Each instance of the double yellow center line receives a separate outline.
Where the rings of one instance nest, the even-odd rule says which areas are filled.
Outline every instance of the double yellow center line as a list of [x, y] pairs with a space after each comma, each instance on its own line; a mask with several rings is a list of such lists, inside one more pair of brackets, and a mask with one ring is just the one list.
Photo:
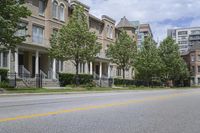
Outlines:
[[122, 106], [126, 106], [132, 104], [143, 103], [149, 101], [158, 101], [168, 99], [179, 96], [185, 96], [183, 95], [193, 94], [191, 93], [175, 93], [177, 94], [172, 94], [161, 96], [156, 96], [148, 97], [140, 99], [129, 100], [121, 102], [117, 102], [106, 104], [96, 105], [81, 107], [74, 108], [70, 109], [54, 111], [55, 112], [50, 112], [34, 114], [26, 115], [22, 115], [14, 117], [6, 118], [0, 118], [0, 122], [6, 122], [20, 120], [26, 119], [30, 119], [40, 117], [44, 117], [54, 115], [69, 113], [81, 111], [85, 111], [95, 109], [100, 109], [112, 107]]

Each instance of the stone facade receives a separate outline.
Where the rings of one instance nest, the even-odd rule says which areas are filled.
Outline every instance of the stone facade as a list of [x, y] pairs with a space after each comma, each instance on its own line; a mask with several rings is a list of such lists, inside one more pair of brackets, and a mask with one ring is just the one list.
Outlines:
[[[100, 19], [94, 16], [89, 13], [89, 7], [78, 1], [74, 0], [69, 1], [65, 0], [26, 0], [26, 6], [31, 10], [32, 14], [30, 17], [21, 20], [22, 24], [27, 25], [27, 31], [20, 31], [16, 34], [26, 34], [30, 36], [26, 40], [26, 41], [19, 45], [18, 44], [14, 53], [10, 52], [10, 51], [6, 53], [6, 59], [4, 57], [3, 52], [0, 57], [1, 61], [0, 63], [0, 67], [8, 68], [12, 72], [21, 73], [25, 73], [29, 74], [33, 76], [37, 74], [41, 73], [48, 78], [53, 79], [57, 79], [57, 72], [68, 73], [75, 73], [75, 68], [70, 61], [57, 61], [54, 59], [50, 59], [48, 55], [48, 48], [50, 48], [49, 40], [53, 32], [57, 32], [69, 19], [69, 17], [72, 13], [72, 6], [75, 4], [81, 4], [85, 9], [86, 16], [87, 14], [90, 31], [95, 32], [98, 37], [98, 41], [102, 44], [101, 52], [97, 54], [95, 61], [93, 62], [84, 63], [80, 64], [80, 73], [90, 74], [97, 75], [100, 77], [115, 78], [122, 78], [122, 70], [117, 69], [117, 65], [111, 63], [109, 58], [106, 57], [106, 51], [109, 45], [115, 41], [120, 30], [120, 29], [115, 26], [116, 22], [111, 18], [105, 15]], [[126, 79], [132, 79], [133, 74], [132, 69], [126, 71]], [[133, 29], [130, 27], [126, 29], [130, 36], [134, 38], [134, 34]], [[7, 65], [3, 65], [4, 60], [8, 60], [6, 61]]]

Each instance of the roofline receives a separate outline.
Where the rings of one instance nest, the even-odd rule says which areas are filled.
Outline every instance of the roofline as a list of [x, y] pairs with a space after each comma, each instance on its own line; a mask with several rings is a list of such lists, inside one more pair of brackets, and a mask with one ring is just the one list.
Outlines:
[[106, 15], [102, 15], [102, 20], [106, 19], [107, 20], [114, 24], [116, 23], [116, 21], [110, 17]]
[[186, 28], [183, 27], [181, 28], [177, 28], [167, 29], [170, 30], [178, 30], [187, 29], [191, 29], [200, 28], [200, 27], [184, 27]]
[[83, 3], [77, 0], [71, 0], [70, 4], [72, 5], [75, 4], [79, 4], [84, 7], [89, 11], [90, 9], [90, 7]]
[[91, 14], [89, 14], [89, 17], [96, 20], [97, 21], [101, 23], [103, 23], [102, 20], [95, 16]]

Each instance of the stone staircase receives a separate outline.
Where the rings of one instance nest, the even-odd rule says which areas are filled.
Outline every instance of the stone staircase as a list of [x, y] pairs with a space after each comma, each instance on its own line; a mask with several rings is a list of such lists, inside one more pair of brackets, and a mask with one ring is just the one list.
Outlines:
[[109, 84], [109, 78], [103, 75], [101, 79], [99, 76], [100, 75], [94, 74], [94, 81], [96, 84], [96, 86], [101, 87], [110, 87]]
[[[29, 78], [25, 79], [17, 79], [16, 83], [16, 87], [19, 88], [24, 88], [29, 87], [27, 88], [32, 87], [37, 87], [37, 85], [36, 78]], [[42, 87], [60, 87], [59, 81], [58, 80], [48, 79], [42, 79]]]

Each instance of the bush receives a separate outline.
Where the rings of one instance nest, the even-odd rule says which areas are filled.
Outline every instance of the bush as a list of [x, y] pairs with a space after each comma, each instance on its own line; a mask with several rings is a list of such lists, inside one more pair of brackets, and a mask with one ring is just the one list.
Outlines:
[[[77, 75], [73, 74], [65, 73], [61, 73], [59, 74], [59, 78], [60, 84], [61, 86], [72, 85], [76, 83], [75, 76]], [[80, 74], [79, 77], [79, 81], [80, 85], [85, 85], [92, 84], [93, 78], [93, 76], [88, 74]]]
[[117, 85], [129, 85], [127, 86], [131, 85], [135, 85], [136, 84], [135, 80], [121, 79], [114, 79], [114, 84]]
[[8, 71], [7, 69], [0, 69], [1, 82], [2, 81], [7, 81], [7, 77]]
[[0, 83], [0, 88], [11, 88], [7, 82], [3, 81], [1, 82]]

